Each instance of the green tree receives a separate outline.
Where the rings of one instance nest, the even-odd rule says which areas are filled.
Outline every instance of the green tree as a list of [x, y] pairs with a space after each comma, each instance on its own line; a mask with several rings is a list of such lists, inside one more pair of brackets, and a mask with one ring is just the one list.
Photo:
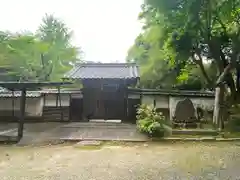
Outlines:
[[[191, 71], [191, 75], [189, 80], [186, 80], [186, 75], [181, 72], [182, 68], [185, 66], [185, 62], [181, 61], [174, 64], [167, 59], [169, 58], [165, 56], [164, 46], [166, 38], [165, 34], [166, 30], [162, 26], [161, 22], [157, 18], [161, 19], [161, 17], [156, 15], [156, 9], [147, 10], [146, 6], [142, 6], [142, 11], [139, 15], [139, 19], [144, 22], [143, 31], [136, 39], [134, 44], [129, 50], [127, 58], [127, 61], [131, 61], [136, 62], [140, 65], [141, 71], [141, 77], [140, 86], [147, 88], [164, 88], [169, 89], [173, 88], [198, 90], [204, 87], [204, 82], [202, 81], [194, 74], [197, 71]], [[194, 68], [192, 64], [190, 69]], [[185, 79], [182, 78], [185, 76]], [[181, 78], [177, 77], [181, 76]]]
[[2, 80], [34, 80], [41, 79], [41, 75], [44, 74], [44, 69], [41, 64], [40, 58], [40, 54], [46, 51], [47, 45], [40, 41], [36, 40], [34, 36], [25, 34], [26, 35], [17, 34], [13, 34], [5, 32], [6, 33], [2, 32], [0, 49], [0, 56], [1, 54], [0, 60], [1, 70], [3, 74], [1, 75]]
[[[215, 87], [216, 96], [215, 97], [215, 105], [213, 121], [219, 128], [223, 128], [223, 121], [226, 115], [224, 105], [228, 107], [238, 102], [240, 91], [239, 79], [240, 75], [239, 55], [240, 51], [239, 47], [240, 41], [240, 23], [239, 19], [240, 15], [240, 0], [183, 0], [179, 1], [173, 0], [145, 0], [144, 7], [147, 12], [155, 12], [152, 15], [153, 23], [157, 24], [161, 23], [164, 30], [166, 39], [164, 43], [164, 52], [169, 61], [174, 63], [183, 62], [187, 66], [194, 63], [201, 71], [203, 76], [210, 87]], [[211, 64], [215, 65], [218, 73], [216, 79], [218, 80], [211, 79], [204, 66], [204, 62], [203, 58], [206, 58]], [[230, 91], [226, 91], [226, 84], [229, 90]], [[188, 73], [188, 71], [183, 72]]]
[[79, 48], [76, 47], [71, 44], [72, 33], [63, 21], [57, 18], [52, 15], [45, 15], [44, 19], [43, 17], [42, 23], [39, 27], [37, 33], [37, 37], [42, 41], [45, 43], [49, 44], [49, 47], [47, 52], [42, 55], [42, 60], [45, 66], [48, 67], [51, 73], [47, 77], [46, 75], [45, 80], [59, 80], [65, 72], [71, 69], [73, 64], [78, 60], [80, 59], [77, 57], [80, 52]]
[[14, 33], [6, 32], [0, 32], [0, 76], [1, 80], [10, 81], [12, 80], [17, 81], [22, 80], [27, 81], [27, 80], [31, 81], [35, 80], [40, 81], [59, 81], [62, 77], [64, 73], [71, 69], [76, 60], [79, 60], [79, 49], [71, 45], [71, 33], [63, 22], [51, 16], [46, 15], [46, 16], [43, 20], [43, 22], [40, 26], [37, 34], [29, 32]]

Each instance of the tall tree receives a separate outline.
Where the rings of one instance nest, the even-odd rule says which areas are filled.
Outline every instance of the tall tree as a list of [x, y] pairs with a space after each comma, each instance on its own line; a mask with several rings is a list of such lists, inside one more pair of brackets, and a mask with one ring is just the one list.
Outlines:
[[[181, 88], [190, 89], [200, 89], [205, 87], [203, 81], [197, 77], [196, 71], [191, 71], [191, 75], [189, 80], [186, 80], [187, 76], [182, 71], [186, 63], [183, 61], [179, 61], [174, 64], [170, 61], [169, 61], [164, 50], [165, 42], [167, 39], [166, 33], [166, 29], [163, 28], [161, 23], [162, 17], [156, 15], [157, 13], [156, 9], [151, 8], [147, 8], [147, 6], [143, 4], [142, 9], [139, 15], [139, 20], [144, 22], [143, 30], [141, 34], [137, 37], [133, 46], [129, 50], [127, 58], [127, 61], [132, 61], [136, 62], [140, 65], [141, 71], [141, 77], [140, 86], [150, 88], [165, 88], [169, 89], [172, 88], [176, 88], [183, 89]], [[191, 69], [194, 69], [193, 65], [191, 65]]]
[[[214, 116], [213, 118], [214, 122], [219, 128], [223, 128], [223, 121], [225, 117], [225, 109], [222, 105], [230, 106], [238, 101], [240, 93], [240, 87], [239, 82], [240, 72], [239, 57], [240, 49], [238, 48], [240, 44], [240, 10], [240, 0], [183, 0], [179, 1], [173, 0], [146, 0], [144, 4], [146, 11], [155, 12], [151, 19], [158, 19], [153, 23], [161, 23], [164, 30], [166, 39], [164, 49], [169, 61], [176, 63], [180, 61], [185, 63], [187, 65], [192, 64], [196, 64], [201, 71], [207, 83], [216, 89]], [[218, 73], [216, 82], [212, 80], [206, 71], [203, 64], [205, 58], [212, 64], [216, 65]], [[230, 92], [225, 90], [226, 84]]]
[[49, 45], [48, 51], [44, 54], [42, 56], [42, 61], [45, 66], [49, 68], [49, 74], [46, 75], [45, 80], [57, 80], [61, 78], [63, 73], [67, 71], [72, 68], [72, 66], [78, 58], [77, 56], [80, 52], [80, 50], [76, 47], [71, 44], [72, 33], [63, 21], [57, 18], [52, 15], [45, 15], [39, 28], [37, 32], [37, 37], [41, 40]]

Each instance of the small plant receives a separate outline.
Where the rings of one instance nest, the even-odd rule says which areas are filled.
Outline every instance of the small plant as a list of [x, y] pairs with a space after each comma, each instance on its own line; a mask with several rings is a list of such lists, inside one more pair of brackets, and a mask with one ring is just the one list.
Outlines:
[[161, 112], [157, 112], [156, 109], [150, 106], [144, 105], [142, 105], [138, 108], [137, 113], [137, 127], [140, 132], [145, 133], [152, 137], [163, 137], [165, 133], [166, 132], [170, 130], [171, 130], [170, 126], [167, 122], [165, 118], [162, 114]]

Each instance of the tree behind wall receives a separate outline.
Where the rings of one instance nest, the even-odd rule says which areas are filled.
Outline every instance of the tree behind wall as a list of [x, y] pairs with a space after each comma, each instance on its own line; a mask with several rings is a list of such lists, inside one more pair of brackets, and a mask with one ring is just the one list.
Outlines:
[[[128, 62], [135, 62], [140, 65], [141, 73], [141, 77], [140, 86], [146, 88], [159, 88], [172, 89], [170, 88], [178, 89], [199, 90], [207, 88], [207, 84], [204, 80], [201, 73], [198, 69], [195, 64], [188, 65], [186, 69], [186, 62], [179, 60], [174, 62], [170, 61], [166, 53], [166, 41], [168, 36], [166, 36], [166, 30], [164, 27], [164, 23], [160, 23], [163, 21], [163, 17], [157, 15], [157, 9], [149, 9], [149, 6], [143, 5], [142, 10], [139, 15], [139, 20], [143, 22], [144, 24], [142, 31], [135, 40], [134, 45], [129, 49], [127, 59]], [[208, 72], [211, 72], [211, 77], [216, 75], [215, 71], [213, 64], [206, 64], [205, 62], [204, 66]], [[187, 60], [189, 58], [179, 53], [178, 58]], [[184, 73], [187, 71], [188, 73]]]
[[77, 56], [80, 52], [80, 50], [71, 44], [72, 36], [73, 33], [71, 32], [64, 22], [57, 18], [56, 18], [52, 15], [45, 15], [44, 19], [43, 17], [42, 23], [39, 27], [37, 33], [37, 37], [41, 39], [45, 43], [49, 44], [49, 48], [47, 52], [42, 56], [42, 60], [45, 65], [50, 67], [51, 69], [51, 74], [47, 77], [46, 75], [46, 80], [56, 80], [60, 79], [65, 72], [71, 69], [73, 64], [78, 60]]
[[41, 42], [36, 40], [34, 36], [30, 35], [24, 35], [13, 33], [15, 34], [9, 33], [3, 33], [7, 36], [5, 37], [7, 38], [1, 39], [0, 52], [1, 56], [0, 61], [1, 70], [2, 74], [1, 79], [4, 80], [34, 80], [38, 78], [41, 78], [40, 75], [43, 74], [39, 58], [42, 50], [44, 50], [45, 46], [46, 45]]
[[[172, 0], [145, 0], [144, 7], [147, 12], [154, 12], [152, 23], [161, 23], [164, 30], [166, 39], [164, 43], [164, 49], [169, 61], [173, 62], [173, 64], [178, 64], [179, 61], [184, 62], [186, 67], [191, 64], [196, 64], [201, 71], [203, 76], [210, 87], [216, 88], [215, 104], [214, 115], [213, 119], [216, 126], [221, 128], [226, 114], [225, 110], [232, 105], [238, 102], [240, 91], [239, 79], [240, 75], [239, 55], [240, 51], [239, 47], [240, 43], [240, 23], [239, 19], [240, 15], [240, 0], [184, 0], [180, 1]], [[216, 66], [218, 72], [216, 81], [212, 80], [206, 71], [203, 64], [203, 57], [206, 57], [210, 62]], [[230, 93], [226, 92], [225, 84], [230, 89]]]

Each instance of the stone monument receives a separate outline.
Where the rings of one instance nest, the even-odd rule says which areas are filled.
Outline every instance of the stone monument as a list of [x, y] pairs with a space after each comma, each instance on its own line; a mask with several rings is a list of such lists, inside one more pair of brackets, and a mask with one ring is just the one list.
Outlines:
[[187, 98], [183, 100], [178, 102], [176, 106], [175, 112], [173, 118], [173, 124], [176, 128], [176, 126], [189, 127], [196, 128], [197, 126], [197, 122], [196, 111], [192, 102], [189, 98]]

